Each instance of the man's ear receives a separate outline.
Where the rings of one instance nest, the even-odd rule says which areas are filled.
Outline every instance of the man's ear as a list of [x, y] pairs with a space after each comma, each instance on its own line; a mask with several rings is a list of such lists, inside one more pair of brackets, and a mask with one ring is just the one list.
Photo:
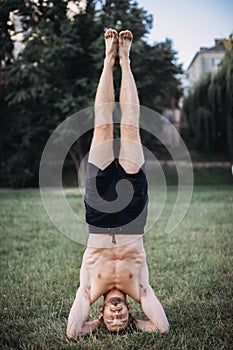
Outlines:
[[99, 311], [99, 315], [98, 319], [101, 320], [103, 320], [103, 315], [104, 307], [102, 307], [104, 306], [100, 307]]
[[131, 309], [129, 304], [126, 300], [126, 304], [129, 312], [131, 312]]

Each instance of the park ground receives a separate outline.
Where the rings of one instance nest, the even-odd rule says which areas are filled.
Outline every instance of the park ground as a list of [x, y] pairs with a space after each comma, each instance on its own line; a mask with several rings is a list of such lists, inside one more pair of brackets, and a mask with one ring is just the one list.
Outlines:
[[[112, 335], [99, 331], [76, 342], [68, 341], [65, 336], [66, 322], [79, 280], [79, 271], [82, 257], [85, 247], [66, 238], [53, 226], [44, 210], [38, 190], [16, 191], [0, 194], [1, 236], [1, 333], [0, 348], [5, 350], [16, 349], [26, 350], [67, 349], [113, 350], [172, 349], [212, 349], [216, 350], [232, 348], [232, 245], [233, 185], [206, 186], [195, 186], [191, 203], [187, 214], [176, 230], [169, 234], [165, 234], [165, 227], [176, 197], [176, 187], [169, 187], [166, 206], [158, 222], [144, 238], [151, 284], [156, 294], [164, 306], [171, 325], [171, 332], [167, 335], [151, 334], [140, 332], [127, 332], [122, 335]], [[131, 306], [138, 317], [143, 317], [140, 306], [130, 300]], [[82, 198], [71, 195], [69, 200], [77, 205], [82, 205]], [[97, 317], [99, 301], [92, 308], [90, 318]], [[151, 201], [157, 200], [150, 197]]]

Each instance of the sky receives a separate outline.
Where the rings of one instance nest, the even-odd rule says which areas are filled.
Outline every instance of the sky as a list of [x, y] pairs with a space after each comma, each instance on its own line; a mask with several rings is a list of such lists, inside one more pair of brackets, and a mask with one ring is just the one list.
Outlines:
[[233, 0], [138, 0], [139, 5], [148, 11], [154, 17], [153, 27], [147, 41], [152, 44], [158, 42], [163, 41], [168, 38], [173, 40], [173, 47], [177, 52], [178, 63], [183, 63], [183, 68], [187, 69], [193, 57], [200, 47], [210, 47], [214, 46], [214, 38], [228, 38], [233, 31]]

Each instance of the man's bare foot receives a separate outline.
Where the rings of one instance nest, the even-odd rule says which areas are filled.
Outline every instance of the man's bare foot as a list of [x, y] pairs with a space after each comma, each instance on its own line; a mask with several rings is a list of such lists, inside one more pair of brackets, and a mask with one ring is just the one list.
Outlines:
[[105, 59], [110, 66], [113, 67], [115, 63], [115, 61], [117, 54], [118, 35], [117, 31], [113, 29], [110, 28], [106, 31], [105, 36], [105, 45], [106, 49], [105, 51], [106, 59]]
[[119, 34], [119, 41], [118, 39], [119, 47], [119, 61], [121, 65], [124, 62], [129, 62], [129, 55], [131, 44], [132, 44], [133, 36], [132, 32], [128, 30], [124, 30], [126, 31], [121, 31]]

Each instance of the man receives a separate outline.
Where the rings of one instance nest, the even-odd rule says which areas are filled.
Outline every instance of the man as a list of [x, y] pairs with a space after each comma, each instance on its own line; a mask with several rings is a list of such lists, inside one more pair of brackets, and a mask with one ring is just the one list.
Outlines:
[[[139, 131], [139, 102], [135, 82], [130, 68], [129, 53], [133, 37], [131, 32], [127, 30], [119, 33], [109, 28], [105, 34], [106, 54], [103, 70], [97, 90], [95, 102], [95, 127], [88, 162], [86, 192], [85, 196], [86, 218], [89, 225], [89, 237], [80, 272], [80, 285], [68, 318], [67, 337], [76, 339], [78, 336], [90, 333], [104, 325], [109, 332], [119, 332], [126, 329], [132, 320], [137, 329], [142, 331], [168, 333], [169, 329], [169, 324], [162, 306], [156, 297], [149, 283], [146, 259], [142, 236], [146, 221], [148, 197], [147, 192], [147, 183], [144, 171], [144, 158]], [[113, 144], [113, 127], [112, 116], [114, 104], [113, 69], [117, 53], [117, 46], [119, 51], [119, 62], [122, 73], [120, 96], [120, 104], [122, 116], [120, 129], [121, 135], [119, 158], [114, 160]], [[133, 318], [126, 299], [127, 295], [141, 304], [143, 311], [147, 317], [147, 321], [137, 320]], [[103, 295], [104, 297], [104, 304], [100, 310], [100, 315], [98, 319], [90, 322], [86, 322], [89, 315], [90, 305]], [[125, 197], [129, 202], [123, 205], [118, 199], [117, 182], [123, 179], [131, 184], [132, 194], [129, 187], [125, 186]], [[95, 190], [95, 183], [98, 188], [98, 194]], [[115, 202], [115, 207], [110, 206]], [[108, 211], [108, 205], [112, 208]]]

